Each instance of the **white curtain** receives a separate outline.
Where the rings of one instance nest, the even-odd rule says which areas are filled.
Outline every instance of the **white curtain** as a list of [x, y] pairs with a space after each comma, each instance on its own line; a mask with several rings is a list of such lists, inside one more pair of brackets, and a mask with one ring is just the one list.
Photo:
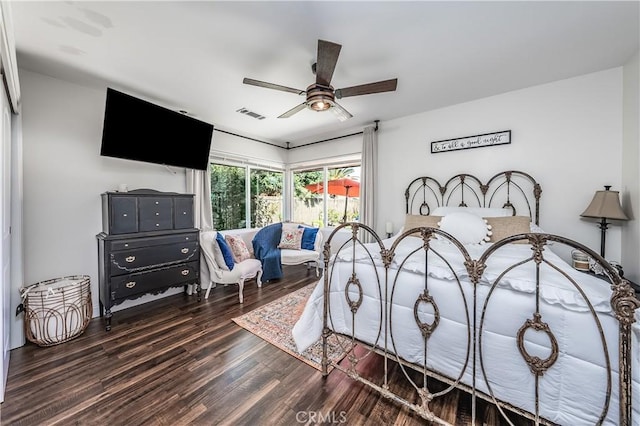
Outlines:
[[212, 219], [211, 192], [211, 179], [210, 170], [200, 170], [186, 169], [186, 192], [195, 195], [194, 200], [194, 209], [195, 215], [194, 219], [195, 227], [202, 231], [213, 230]]
[[[377, 135], [374, 127], [370, 126], [365, 128], [363, 132], [362, 158], [361, 169], [360, 206], [360, 222], [374, 229], [376, 224], [374, 198], [376, 183], [377, 166], [378, 158]], [[369, 240], [367, 233], [363, 238], [367, 243]]]
[[[186, 169], [186, 192], [194, 194], [194, 226], [202, 231], [206, 231], [213, 230], [212, 210], [211, 201], [211, 179], [210, 170], [200, 170]], [[200, 283], [208, 283], [210, 280], [210, 275], [201, 249], [200, 262]], [[190, 295], [192, 291], [191, 285], [187, 290]], [[211, 286], [215, 288], [215, 283]]]

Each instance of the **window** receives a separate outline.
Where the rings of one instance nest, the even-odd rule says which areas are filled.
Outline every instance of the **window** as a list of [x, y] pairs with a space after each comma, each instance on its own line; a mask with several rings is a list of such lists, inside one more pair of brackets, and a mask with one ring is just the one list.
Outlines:
[[213, 215], [213, 225], [215, 229], [220, 230], [238, 229], [249, 227], [260, 227], [277, 222], [282, 221], [283, 193], [283, 172], [261, 169], [245, 165], [241, 166], [211, 163], [210, 167], [211, 171], [211, 199]]
[[331, 168], [327, 167], [293, 171], [294, 192], [292, 221], [309, 224], [315, 226], [335, 226], [348, 221], [359, 221], [360, 165], [352, 163]]
[[220, 230], [243, 228], [246, 226], [246, 180], [245, 176], [246, 172], [246, 167], [242, 167], [217, 164], [211, 164], [211, 197], [213, 217], [213, 225], [215, 229]]
[[318, 227], [324, 225], [323, 221], [324, 209], [324, 199], [322, 193], [323, 175], [324, 177], [323, 169], [313, 169], [293, 172], [293, 182], [294, 186], [293, 197], [293, 206], [292, 221], [302, 223]]
[[327, 207], [327, 212], [330, 224], [335, 225], [346, 222], [358, 221], [359, 217], [360, 199], [359, 200], [360, 186], [360, 166], [350, 166], [346, 167], [334, 168], [328, 170], [328, 185], [329, 203]]
[[251, 206], [251, 227], [262, 227], [274, 223], [282, 221], [283, 203], [283, 172], [255, 169], [251, 169], [250, 174], [251, 190], [250, 188]]

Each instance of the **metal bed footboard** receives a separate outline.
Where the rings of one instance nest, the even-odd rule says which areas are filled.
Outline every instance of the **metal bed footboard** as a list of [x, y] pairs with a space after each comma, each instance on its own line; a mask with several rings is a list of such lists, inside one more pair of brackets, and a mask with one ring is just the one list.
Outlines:
[[[595, 424], [601, 424], [607, 415], [615, 386], [619, 408], [618, 425], [630, 425], [632, 409], [631, 390], [631, 326], [634, 321], [634, 312], [640, 305], [627, 281], [619, 277], [617, 270], [586, 246], [561, 236], [538, 233], [518, 234], [495, 243], [478, 259], [473, 259], [463, 245], [448, 234], [438, 229], [425, 227], [406, 230], [387, 248], [373, 229], [358, 223], [347, 223], [337, 228], [325, 242], [324, 253], [323, 350], [322, 371], [326, 376], [331, 366], [435, 424], [450, 424], [433, 413], [430, 402], [456, 389], [462, 389], [472, 396], [472, 423], [476, 423], [476, 402], [478, 398], [494, 403], [500, 414], [509, 424], [513, 424], [509, 418], [512, 412], [531, 420], [536, 424], [554, 424], [541, 414], [540, 407], [545, 373], [553, 370], [559, 357], [563, 356], [558, 347], [556, 336], [540, 308], [540, 293], [545, 284], [540, 279], [539, 270], [544, 267], [558, 271], [586, 302], [587, 310], [602, 340], [592, 347], [602, 351], [607, 378], [598, 384], [602, 393], [602, 406], [589, 408], [599, 420]], [[505, 275], [526, 263], [536, 270], [535, 302], [527, 314], [529, 318], [520, 325], [512, 339], [535, 384], [531, 398], [533, 409], [528, 410], [512, 405], [508, 399], [496, 397], [491, 384], [495, 374], [487, 364], [485, 341], [487, 337], [486, 318], [495, 308], [491, 302]], [[433, 293], [428, 276], [430, 258], [438, 260], [453, 273], [452, 285], [463, 304], [466, 318], [465, 353], [460, 354], [460, 374], [446, 374], [429, 367], [429, 354], [438, 352], [430, 342], [440, 326], [441, 313], [447, 311], [452, 300], [443, 300]], [[602, 267], [610, 282], [601, 281], [611, 289], [611, 308], [618, 327], [617, 336], [606, 336], [600, 318], [579, 282], [564, 273], [544, 256], [550, 242], [583, 251]], [[402, 354], [402, 340], [395, 335], [397, 289], [404, 285], [402, 270], [406, 263], [420, 252], [424, 252], [424, 284], [413, 305], [413, 324], [400, 323], [401, 328], [412, 327], [420, 333], [423, 344], [423, 363], [409, 362], [396, 354]], [[529, 244], [531, 257], [510, 266], [492, 282], [484, 282], [484, 300], [477, 295], [488, 263], [500, 248], [517, 242]], [[373, 316], [379, 319], [374, 341], [363, 341], [358, 332], [357, 315], [362, 306], [365, 292], [379, 295], [379, 311]], [[345, 303], [351, 313], [352, 329], [349, 333], [334, 333], [332, 311], [331, 291], [337, 284], [342, 291]], [[335, 233], [346, 228], [351, 230], [351, 238], [340, 246], [336, 252], [348, 250], [352, 253], [349, 276], [335, 276], [336, 258], [331, 251], [331, 242]], [[414, 402], [394, 393], [389, 386], [389, 362], [397, 363], [403, 372], [402, 377], [415, 389]], [[345, 335], [352, 346], [344, 362], [330, 362], [327, 356], [327, 338], [333, 334]], [[358, 363], [374, 353], [383, 357], [384, 368], [378, 378], [362, 377], [358, 371]], [[436, 238], [448, 241], [459, 251], [464, 264], [463, 270], [448, 262], [433, 246], [432, 241]], [[548, 352], [543, 356], [530, 353], [528, 335], [531, 331], [546, 335]], [[421, 246], [399, 259], [397, 255], [398, 246], [407, 238], [417, 238], [421, 239]], [[374, 279], [361, 279], [359, 272], [364, 267], [372, 267]], [[430, 384], [430, 378], [436, 378], [448, 386], [436, 392]], [[414, 381], [406, 369], [419, 370], [422, 380]], [[364, 355], [357, 355], [353, 345], [364, 348]], [[362, 241], [374, 241], [368, 245]], [[356, 251], [361, 254], [356, 260]], [[617, 359], [617, 368], [612, 365]], [[382, 262], [373, 261], [379, 257]]]

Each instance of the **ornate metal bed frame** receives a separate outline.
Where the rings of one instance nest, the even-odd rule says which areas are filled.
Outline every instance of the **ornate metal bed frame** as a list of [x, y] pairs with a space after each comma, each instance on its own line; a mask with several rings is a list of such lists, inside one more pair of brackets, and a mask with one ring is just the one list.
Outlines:
[[[536, 424], [553, 424], [540, 415], [539, 378], [552, 367], [560, 356], [556, 339], [549, 325], [545, 323], [539, 309], [541, 281], [539, 273], [541, 265], [545, 264], [560, 272], [582, 296], [600, 335], [605, 362], [607, 380], [603, 385], [605, 398], [599, 414], [599, 425], [606, 418], [612, 396], [612, 368], [606, 339], [599, 317], [580, 284], [547, 259], [544, 250], [551, 242], [583, 251], [602, 267], [610, 282], [611, 294], [610, 303], [618, 325], [618, 361], [619, 425], [630, 425], [632, 409], [631, 388], [631, 326], [634, 321], [634, 311], [640, 304], [628, 282], [619, 276], [617, 270], [596, 253], [582, 244], [560, 236], [542, 233], [518, 234], [495, 243], [478, 259], [472, 259], [465, 247], [448, 234], [436, 228], [423, 227], [406, 230], [387, 249], [373, 228], [357, 223], [346, 223], [335, 230], [324, 244], [324, 277], [323, 352], [322, 369], [325, 377], [332, 367], [379, 392], [383, 396], [409, 408], [425, 419], [437, 424], [448, 425], [446, 421], [436, 416], [430, 407], [431, 401], [457, 388], [467, 391], [472, 397], [472, 423], [476, 421], [476, 399], [480, 398], [495, 404], [506, 421], [511, 424], [506, 411], [514, 412], [531, 420]], [[429, 243], [434, 237], [445, 238], [456, 246], [464, 258], [467, 272], [472, 285], [474, 309], [470, 316], [465, 300], [467, 320], [467, 348], [466, 361], [459, 377], [453, 378], [409, 362], [396, 355], [396, 343], [393, 338], [392, 311], [382, 307], [392, 305], [398, 274], [391, 280], [389, 272], [399, 243], [417, 231], [423, 240], [422, 248], [414, 251], [404, 259], [396, 260], [398, 271], [409, 257], [420, 250], [437, 254]], [[536, 272], [535, 308], [530, 317], [519, 329], [515, 338], [519, 352], [528, 366], [535, 384], [534, 401], [535, 410], [529, 412], [496, 398], [487, 377], [483, 355], [483, 341], [485, 317], [492, 294], [505, 274], [523, 262], [519, 262], [508, 268], [492, 283], [483, 305], [475, 310], [477, 287], [489, 260], [498, 249], [516, 241], [530, 245], [533, 254], [525, 261], [534, 263]], [[334, 332], [332, 328], [330, 292], [334, 266], [330, 244], [335, 233], [344, 228], [351, 228], [351, 238], [340, 246], [337, 251], [364, 248], [371, 260], [371, 252], [363, 245], [363, 241], [373, 241], [379, 248], [386, 273], [378, 275], [378, 282], [362, 282], [358, 277], [354, 252], [351, 275], [345, 285], [344, 296], [351, 311], [354, 331], [357, 312], [362, 302], [364, 286], [376, 286], [380, 299], [380, 320], [378, 335], [383, 344], [362, 342], [355, 337], [355, 331], [346, 336], [350, 344], [347, 358], [343, 363], [330, 361], [327, 356], [327, 340]], [[514, 213], [525, 210], [535, 223], [539, 222], [540, 185], [528, 174], [517, 171], [507, 171], [494, 175], [485, 185], [476, 177], [466, 174], [455, 175], [443, 185], [431, 177], [421, 177], [413, 180], [405, 192], [407, 213], [429, 214], [434, 206], [460, 206], [499, 207], [511, 208]], [[429, 340], [438, 325], [443, 304], [430, 296], [426, 270], [424, 276], [424, 290], [415, 300], [414, 317], [423, 339], [426, 363]], [[417, 394], [417, 404], [391, 391], [389, 385], [389, 362], [396, 362]], [[550, 353], [545, 360], [530, 354], [525, 347], [525, 333], [528, 329], [545, 332], [549, 341]], [[357, 370], [358, 361], [374, 352], [384, 357], [384, 370], [381, 377], [374, 380], [361, 376]], [[429, 305], [434, 315], [431, 323], [424, 322], [418, 315], [419, 307]], [[449, 385], [445, 390], [435, 391], [428, 385], [431, 376]], [[488, 392], [479, 391], [476, 381], [476, 372], [481, 373]], [[422, 384], [416, 383], [408, 374], [406, 368], [418, 371], [422, 377]], [[472, 383], [463, 383], [461, 379], [467, 368], [471, 368]], [[364, 356], [358, 356], [354, 349], [356, 344], [367, 351]], [[349, 290], [355, 290], [359, 296], [356, 300], [349, 296]], [[456, 274], [457, 286], [463, 285]]]

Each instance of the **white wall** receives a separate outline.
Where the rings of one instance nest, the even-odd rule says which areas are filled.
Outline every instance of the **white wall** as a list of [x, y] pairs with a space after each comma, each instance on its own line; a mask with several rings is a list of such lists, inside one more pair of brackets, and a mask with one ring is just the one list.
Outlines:
[[622, 197], [623, 207], [631, 220], [625, 224], [625, 231], [622, 238], [622, 247], [623, 251], [622, 262], [626, 277], [636, 283], [640, 282], [640, 137], [639, 126], [640, 112], [639, 102], [640, 80], [639, 55], [637, 51], [633, 58], [623, 67], [623, 121], [622, 186]]
[[219, 131], [214, 131], [211, 149], [212, 154], [216, 157], [224, 157], [228, 155], [229, 159], [240, 159], [265, 165], [270, 165], [280, 167], [284, 167], [287, 157], [287, 150], [267, 144], [258, 142], [231, 134]]
[[[378, 232], [383, 232], [385, 221], [393, 221], [396, 229], [404, 222], [404, 190], [409, 182], [419, 176], [431, 176], [444, 180], [458, 173], [470, 173], [485, 181], [498, 172], [511, 169], [526, 171], [542, 185], [540, 224], [545, 230], [577, 240], [599, 252], [600, 232], [595, 223], [579, 218], [595, 193], [606, 184], [618, 190], [621, 186], [622, 132], [622, 67], [507, 93], [383, 123], [379, 132], [379, 194], [376, 201]], [[435, 154], [430, 154], [430, 142], [508, 129], [512, 130], [512, 144]], [[618, 225], [608, 231], [607, 259], [620, 261], [621, 253], [621, 231]]]
[[[637, 148], [638, 138], [623, 125], [623, 68], [617, 68], [596, 73], [512, 92], [382, 123], [378, 132], [380, 170], [376, 200], [378, 231], [382, 236], [385, 222], [393, 221], [397, 229], [404, 221], [404, 188], [415, 177], [429, 175], [443, 179], [464, 171], [485, 179], [500, 171], [515, 168], [530, 173], [542, 184], [541, 226], [548, 231], [575, 239], [598, 251], [600, 234], [596, 224], [579, 218], [595, 192], [607, 184], [619, 190], [624, 182], [626, 192], [639, 177], [638, 161], [625, 164], [625, 181], [622, 177], [623, 154]], [[101, 231], [100, 193], [117, 188], [118, 183], [127, 183], [130, 188], [152, 188], [165, 191], [185, 192], [184, 170], [174, 168], [172, 173], [162, 166], [99, 156], [105, 91], [80, 86], [21, 69], [20, 74], [23, 92], [25, 284], [69, 274], [87, 274], [91, 276], [94, 305], [97, 311], [97, 244], [95, 236]], [[212, 147], [216, 154], [225, 153], [277, 163], [300, 163], [358, 153], [361, 149], [361, 135], [287, 151], [215, 131]], [[512, 129], [512, 144], [430, 155], [430, 141]], [[621, 260], [621, 227], [615, 226], [608, 231], [607, 258]], [[624, 72], [637, 72], [637, 57]], [[146, 296], [132, 303], [146, 302], [155, 296]], [[634, 86], [625, 79], [625, 93]], [[625, 118], [634, 111], [627, 109], [625, 96]], [[13, 327], [11, 333], [23, 333]], [[638, 239], [637, 229], [632, 237]]]
[[[361, 153], [362, 145], [362, 135], [355, 135], [334, 140], [290, 149], [287, 151], [287, 164], [309, 163], [320, 160], [350, 156]], [[317, 141], [328, 139], [339, 135], [329, 136], [323, 137], [319, 137]], [[352, 132], [348, 131], [342, 134], [347, 134], [360, 132], [364, 129], [356, 129]]]
[[[96, 235], [102, 231], [100, 193], [117, 188], [120, 183], [128, 184], [129, 189], [150, 188], [162, 191], [185, 192], [185, 169], [99, 156], [101, 141], [106, 89], [89, 88], [21, 69], [20, 74], [23, 97], [24, 218], [24, 285], [67, 275], [85, 274], [90, 275], [95, 317], [98, 312], [98, 260]], [[246, 140], [214, 131], [212, 148], [217, 147], [232, 153], [252, 152], [274, 161], [282, 161], [285, 150], [253, 142], [247, 145]], [[143, 296], [114, 307], [114, 311], [154, 299], [161, 296]], [[11, 329], [12, 335], [22, 335], [22, 330], [17, 326]], [[163, 295], [176, 293], [181, 289], [172, 289]]]

